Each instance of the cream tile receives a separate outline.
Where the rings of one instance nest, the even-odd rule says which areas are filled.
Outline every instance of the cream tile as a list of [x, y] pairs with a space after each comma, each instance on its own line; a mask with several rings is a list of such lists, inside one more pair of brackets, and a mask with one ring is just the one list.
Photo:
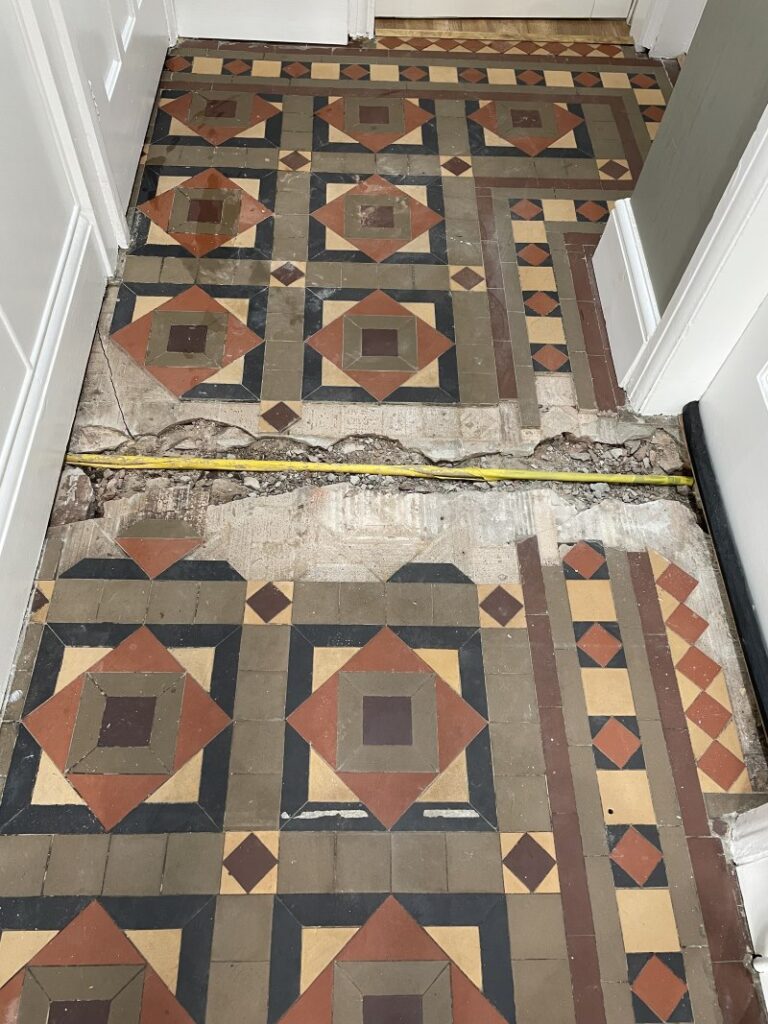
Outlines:
[[621, 927], [626, 952], [666, 952], [679, 950], [680, 944], [669, 891], [665, 889], [639, 889], [617, 889], [616, 893]]
[[605, 822], [609, 824], [653, 824], [656, 820], [647, 775], [644, 770], [597, 770], [597, 776]]
[[627, 669], [596, 669], [582, 668], [581, 673], [588, 715], [635, 715], [635, 708]]
[[610, 580], [567, 580], [567, 589], [572, 616], [575, 621], [614, 621], [617, 619]]

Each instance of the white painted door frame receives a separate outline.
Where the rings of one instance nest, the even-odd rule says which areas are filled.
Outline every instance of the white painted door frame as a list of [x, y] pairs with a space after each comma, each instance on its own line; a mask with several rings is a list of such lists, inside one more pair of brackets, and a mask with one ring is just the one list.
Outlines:
[[764, 113], [666, 310], [660, 313], [656, 306], [642, 244], [636, 228], [630, 199], [617, 202], [594, 259], [596, 277], [618, 375], [634, 410], [643, 414], [677, 414], [688, 401], [700, 400], [768, 294], [768, 280], [764, 271], [765, 238], [768, 234], [768, 108]]
[[707, 0], [637, 0], [629, 20], [636, 48], [648, 50], [653, 57], [672, 58], [688, 51], [705, 6]]

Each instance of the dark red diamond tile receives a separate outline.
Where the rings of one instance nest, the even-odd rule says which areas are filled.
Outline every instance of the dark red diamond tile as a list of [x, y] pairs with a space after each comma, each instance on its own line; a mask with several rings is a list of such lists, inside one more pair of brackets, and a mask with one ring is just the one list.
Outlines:
[[284, 285], [287, 286], [299, 280], [305, 276], [303, 272], [291, 262], [286, 262], [281, 266], [272, 271], [271, 276]]
[[542, 73], [533, 69], [529, 69], [517, 75], [517, 81], [530, 86], [539, 85], [544, 82], [544, 77]]
[[576, 205], [576, 209], [577, 215], [593, 223], [597, 223], [608, 218], [608, 211], [607, 204], [595, 202], [590, 200]]
[[464, 267], [459, 271], [452, 275], [452, 279], [462, 287], [467, 290], [471, 290], [485, 279], [475, 271], [468, 267]]
[[685, 605], [681, 603], [666, 619], [666, 626], [690, 644], [695, 644], [708, 627], [708, 622]]
[[495, 589], [480, 603], [480, 607], [492, 618], [502, 626], [506, 626], [519, 612], [524, 607], [518, 599], [500, 586]]
[[256, 614], [266, 622], [269, 622], [287, 608], [291, 603], [290, 599], [277, 587], [272, 583], [267, 583], [247, 600], [248, 605]]
[[556, 293], [544, 292], [540, 291], [529, 294], [524, 303], [526, 310], [540, 316], [551, 316], [559, 307], [559, 302]]
[[303, 154], [297, 151], [293, 151], [281, 157], [281, 161], [280, 162], [292, 170], [297, 171], [304, 167], [310, 163], [310, 159]]
[[525, 833], [504, 858], [503, 862], [507, 869], [532, 892], [536, 890], [546, 877], [554, 866], [556, 862], [549, 852], [542, 847], [530, 834]]
[[251, 892], [255, 887], [272, 869], [277, 864], [277, 860], [273, 854], [256, 835], [251, 834], [223, 860], [224, 865], [231, 875], [246, 892]]
[[601, 173], [607, 175], [614, 180], [617, 180], [623, 177], [627, 174], [627, 167], [615, 161], [611, 160], [601, 166], [600, 169]]
[[442, 164], [443, 168], [447, 170], [452, 174], [458, 176], [470, 169], [470, 164], [456, 155]]
[[300, 419], [299, 414], [287, 404], [283, 402], [278, 402], [262, 413], [262, 417], [273, 429], [279, 433], [283, 432], [291, 425]]

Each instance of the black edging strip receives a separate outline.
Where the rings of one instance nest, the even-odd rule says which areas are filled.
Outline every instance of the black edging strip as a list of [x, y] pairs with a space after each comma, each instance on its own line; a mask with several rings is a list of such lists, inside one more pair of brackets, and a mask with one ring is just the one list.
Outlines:
[[768, 652], [730, 525], [710, 456], [700, 413], [699, 401], [686, 404], [682, 414], [685, 436], [701, 501], [732, 610], [735, 623], [765, 729], [768, 724]]

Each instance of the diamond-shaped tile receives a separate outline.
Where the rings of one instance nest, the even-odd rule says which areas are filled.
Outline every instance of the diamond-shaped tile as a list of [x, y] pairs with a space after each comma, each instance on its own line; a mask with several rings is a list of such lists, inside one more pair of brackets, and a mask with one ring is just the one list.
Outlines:
[[455, 177], [463, 176], [470, 172], [472, 167], [471, 160], [468, 158], [457, 156], [452, 156], [441, 164], [442, 170]]
[[741, 775], [745, 767], [743, 762], [717, 740], [715, 740], [698, 760], [698, 768], [727, 793]]
[[262, 430], [266, 429], [269, 432], [283, 433], [301, 418], [300, 404], [296, 402], [272, 402], [262, 401], [260, 423]]
[[638, 973], [631, 985], [631, 989], [635, 996], [643, 1002], [660, 1021], [669, 1021], [680, 1003], [687, 993], [687, 984], [657, 955], [651, 955], [647, 962]]
[[510, 209], [513, 219], [528, 220], [544, 220], [543, 207], [540, 201], [535, 202], [526, 198], [517, 201], [511, 204]]
[[309, 171], [311, 163], [311, 153], [302, 151], [290, 150], [290, 151], [280, 151], [279, 162], [280, 166], [286, 168], [291, 171]]
[[231, 93], [209, 90], [186, 93], [166, 103], [162, 109], [164, 113], [171, 116], [213, 145], [218, 146], [280, 114], [281, 109], [254, 93]]
[[246, 893], [250, 893], [268, 874], [277, 865], [278, 861], [274, 854], [257, 835], [250, 833], [224, 859], [223, 864], [229, 873]]
[[[642, 826], [636, 827], [632, 825], [609, 829], [610, 860], [638, 886], [644, 887], [657, 876], [661, 875], [655, 884], [666, 885], [666, 874], [658, 871], [663, 862], [663, 857], [658, 845], [658, 834], [652, 826]], [[653, 843], [648, 839], [648, 834], [655, 834]]]
[[247, 604], [256, 615], [265, 623], [271, 622], [291, 605], [291, 598], [281, 589], [271, 582], [267, 582], [247, 598]]
[[721, 670], [719, 665], [706, 654], [695, 647], [690, 647], [683, 657], [678, 661], [676, 666], [677, 670], [702, 689], [706, 689]]
[[567, 347], [563, 345], [548, 345], [532, 345], [531, 352], [534, 369], [538, 369], [548, 372], [569, 372], [570, 364]]
[[680, 602], [685, 602], [698, 584], [696, 580], [674, 563], [670, 563], [658, 577], [656, 581], [659, 587], [674, 597]]
[[686, 710], [686, 717], [704, 731], [713, 740], [719, 736], [732, 717], [730, 710], [725, 707], [706, 692], [701, 692], [693, 702]]
[[606, 203], [599, 203], [595, 201], [589, 200], [588, 201], [577, 203], [575, 209], [576, 209], [577, 219], [585, 220], [593, 223], [597, 223], [607, 219], [609, 211]]
[[587, 580], [595, 578], [608, 579], [606, 558], [601, 545], [585, 541], [581, 541], [569, 549], [563, 558], [563, 563], [572, 570], [569, 578], [581, 578]]
[[[582, 628], [577, 632], [577, 649], [589, 659], [588, 663], [595, 663], [600, 667], [607, 667], [622, 650], [622, 644], [617, 635], [618, 627], [614, 624], [595, 623], [580, 624]], [[607, 628], [610, 624], [611, 628]]]
[[517, 615], [523, 607], [523, 603], [501, 586], [497, 586], [480, 603], [480, 607], [493, 619], [500, 625], [507, 626]]
[[552, 257], [548, 245], [536, 243], [529, 243], [518, 246], [516, 255], [520, 265], [538, 267], [552, 265]]
[[271, 271], [271, 277], [275, 279], [280, 286], [289, 287], [301, 281], [305, 276], [304, 270], [296, 264], [289, 261], [281, 263], [278, 261]]
[[484, 277], [480, 274], [470, 267], [464, 267], [452, 275], [452, 281], [456, 282], [462, 289], [470, 291], [484, 281]]
[[666, 626], [690, 644], [695, 644], [708, 627], [708, 622], [684, 604], [680, 604], [666, 619]]
[[192, 286], [114, 333], [111, 339], [176, 397], [180, 397], [262, 344], [262, 339], [247, 327], [243, 321], [197, 286]]
[[628, 726], [632, 724], [637, 728], [636, 721], [628, 719], [621, 720], [611, 716], [605, 723], [599, 718], [590, 720], [594, 731], [592, 743], [596, 751], [603, 755], [609, 764], [596, 756], [598, 767], [615, 767], [619, 769], [642, 767], [641, 742], [637, 733]]
[[504, 857], [503, 864], [524, 887], [528, 892], [533, 893], [538, 889], [556, 865], [556, 860], [548, 850], [530, 833], [523, 833]]
[[545, 317], [550, 316], [558, 312], [560, 308], [558, 294], [552, 292], [536, 291], [538, 292], [525, 293], [524, 305], [527, 313]]

